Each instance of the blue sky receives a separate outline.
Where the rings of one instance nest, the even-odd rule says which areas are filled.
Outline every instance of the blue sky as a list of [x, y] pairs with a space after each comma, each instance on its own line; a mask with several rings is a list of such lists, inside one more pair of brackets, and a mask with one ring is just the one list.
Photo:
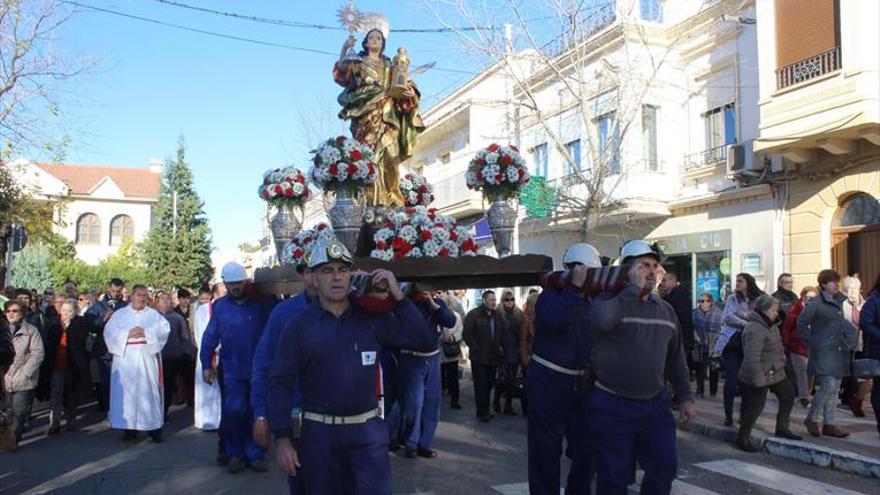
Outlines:
[[[167, 158], [175, 152], [178, 135], [186, 137], [188, 156], [213, 231], [215, 247], [222, 250], [258, 240], [264, 205], [253, 192], [265, 169], [293, 163], [307, 170], [309, 144], [302, 137], [301, 114], [313, 116], [318, 128], [342, 128], [335, 118], [338, 88], [332, 81], [330, 73], [335, 56], [301, 52], [216, 38], [107, 14], [84, 10], [69, 23], [59, 42], [66, 52], [97, 58], [100, 68], [79, 83], [69, 104], [62, 107], [63, 118], [76, 128], [66, 159], [71, 162], [146, 167], [151, 157]], [[337, 53], [348, 33], [294, 28], [254, 23], [186, 10], [149, 0], [98, 1], [81, 0], [81, 3], [200, 29]], [[189, 4], [252, 15], [336, 26], [337, 2], [181, 0]], [[387, 51], [392, 53], [401, 44], [408, 47], [414, 66], [436, 60], [438, 69], [478, 71], [480, 66], [459, 51], [454, 35], [391, 33]], [[424, 28], [440, 26], [420, 2], [371, 1], [357, 2], [361, 10], [382, 12], [389, 18], [392, 28]], [[427, 105], [472, 76], [463, 73], [433, 70], [416, 78]]]

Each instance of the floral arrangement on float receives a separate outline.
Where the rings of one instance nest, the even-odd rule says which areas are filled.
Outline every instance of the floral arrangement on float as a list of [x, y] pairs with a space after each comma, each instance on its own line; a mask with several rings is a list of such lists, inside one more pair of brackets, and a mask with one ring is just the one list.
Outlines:
[[428, 182], [426, 178], [420, 175], [412, 173], [406, 173], [400, 181], [400, 190], [403, 196], [406, 207], [411, 207], [422, 206], [426, 207], [434, 200], [433, 187]]
[[276, 212], [269, 222], [276, 250], [276, 256], [281, 260], [285, 248], [290, 238], [302, 228], [301, 218], [304, 204], [312, 197], [312, 192], [308, 185], [306, 176], [296, 168], [292, 166], [271, 169], [264, 172], [262, 182], [258, 189], [258, 195], [271, 207], [276, 208]]
[[271, 206], [278, 208], [291, 207], [301, 208], [307, 200], [311, 197], [312, 193], [308, 186], [306, 176], [296, 168], [292, 166], [271, 169], [264, 172], [262, 184], [258, 188], [258, 195]]
[[378, 177], [378, 169], [375, 163], [375, 155], [372, 149], [356, 140], [345, 136], [339, 136], [322, 142], [313, 152], [313, 164], [309, 173], [310, 179], [323, 190], [328, 191], [348, 190], [356, 193], [366, 186], [374, 185]]
[[469, 189], [482, 191], [484, 199], [491, 203], [486, 212], [486, 217], [492, 233], [494, 244], [500, 258], [511, 254], [513, 232], [517, 217], [516, 207], [510, 203], [519, 198], [521, 189], [531, 180], [525, 163], [516, 146], [512, 145], [503, 146], [493, 143], [477, 152], [469, 164], [466, 174], [466, 184]]
[[429, 209], [423, 206], [416, 206], [389, 214], [389, 222], [374, 234], [375, 249], [371, 253], [371, 257], [388, 261], [411, 257], [451, 257], [476, 255], [477, 247], [470, 228], [458, 225], [452, 217], [437, 214], [435, 209]]
[[486, 148], [478, 151], [469, 164], [466, 174], [466, 184], [469, 189], [482, 191], [485, 198], [490, 201], [504, 200], [517, 198], [521, 189], [531, 180], [525, 162], [521, 156], [517, 147], [512, 145], [504, 146], [493, 143]]
[[311, 228], [300, 232], [294, 235], [285, 249], [282, 257], [282, 261], [293, 265], [297, 267], [303, 267], [305, 263], [305, 255], [309, 252], [316, 241], [320, 239], [332, 240], [336, 238], [333, 229], [327, 224], [322, 222]]
[[327, 211], [332, 226], [337, 237], [352, 253], [356, 252], [357, 243], [363, 218], [363, 204], [357, 198], [365, 187], [372, 186], [378, 180], [379, 170], [375, 162], [375, 153], [371, 148], [356, 140], [345, 136], [337, 136], [321, 143], [313, 152], [313, 164], [309, 172], [311, 181], [325, 191], [335, 191], [335, 202]]

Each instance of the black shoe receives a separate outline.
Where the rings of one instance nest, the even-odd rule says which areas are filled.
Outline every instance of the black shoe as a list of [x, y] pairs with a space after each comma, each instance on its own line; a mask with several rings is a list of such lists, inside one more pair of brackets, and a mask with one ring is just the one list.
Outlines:
[[61, 432], [61, 427], [60, 425], [56, 425], [49, 428], [46, 434], [48, 436], [57, 434]]
[[217, 464], [222, 466], [226, 466], [229, 464], [230, 460], [229, 456], [225, 454], [221, 453], [219, 453], [216, 457], [216, 462]]
[[419, 457], [428, 458], [435, 458], [438, 456], [437, 452], [431, 449], [423, 447], [418, 447], [416, 452]]
[[455, 402], [456, 403], [451, 403], [450, 407], [452, 408], [450, 409], [461, 410], [462, 408], [462, 407], [459, 403]]
[[492, 416], [487, 414], [487, 415], [478, 416], [479, 421], [486, 423], [490, 422], [492, 418]]
[[248, 463], [247, 462], [247, 466], [254, 471], [259, 472], [268, 472], [268, 466], [264, 460], [256, 460]]
[[726, 417], [724, 421], [724, 426], [731, 427], [733, 426], [733, 421], [732, 417]]
[[389, 452], [396, 452], [402, 448], [403, 446], [400, 442], [389, 443]]
[[245, 468], [245, 465], [241, 458], [234, 457], [229, 460], [227, 467], [228, 472], [233, 474], [237, 473], [241, 471]]
[[122, 440], [122, 441], [126, 442], [135, 441], [137, 438], [137, 432], [133, 430], [126, 430], [123, 435]]
[[761, 451], [760, 447], [753, 444], [750, 440], [742, 439], [738, 439], [736, 442], [736, 446], [742, 450], [746, 452], [752, 453], [756, 453]]
[[410, 459], [414, 459], [418, 456], [416, 450], [409, 447], [406, 447], [402, 455], [406, 458]]
[[788, 439], [795, 440], [802, 440], [802, 437], [798, 435], [793, 433], [789, 430], [782, 431], [778, 429], [774, 434], [775, 437]]
[[500, 415], [502, 412], [502, 410], [500, 402], [495, 402], [497, 403], [494, 403], [493, 409], [495, 413]]
[[517, 414], [514, 410], [512, 406], [506, 406], [504, 409], [503, 414], [509, 416], [516, 416]]
[[154, 443], [161, 443], [163, 442], [162, 431], [163, 430], [160, 429], [149, 432], [149, 435]]

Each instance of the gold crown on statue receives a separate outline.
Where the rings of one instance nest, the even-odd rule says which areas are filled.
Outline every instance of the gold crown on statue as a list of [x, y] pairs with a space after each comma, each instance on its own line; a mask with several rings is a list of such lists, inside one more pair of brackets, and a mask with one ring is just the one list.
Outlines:
[[374, 29], [378, 29], [387, 40], [390, 32], [390, 24], [387, 18], [381, 14], [374, 12], [359, 12], [353, 1], [349, 2], [340, 8], [337, 12], [338, 19], [341, 25], [351, 33], [357, 32], [365, 34]]

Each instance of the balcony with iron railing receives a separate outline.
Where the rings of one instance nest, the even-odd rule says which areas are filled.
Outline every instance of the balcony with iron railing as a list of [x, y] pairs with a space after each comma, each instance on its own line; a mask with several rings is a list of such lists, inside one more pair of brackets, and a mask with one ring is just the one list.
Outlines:
[[684, 160], [684, 169], [685, 173], [712, 167], [713, 167], [726, 160], [727, 152], [727, 144], [711, 148], [695, 153], [685, 155]]
[[837, 47], [833, 49], [780, 68], [776, 69], [777, 89], [779, 90], [807, 81], [838, 70], [841, 68], [841, 55], [840, 48]]
[[562, 54], [576, 44], [591, 37], [616, 21], [616, 1], [610, 1], [597, 7], [584, 18], [578, 20], [578, 28], [576, 33], [576, 37], [566, 36], [557, 37], [540, 47], [540, 51], [544, 53], [548, 58], [554, 58]]
[[483, 211], [482, 199], [481, 193], [467, 188], [465, 177], [465, 171], [454, 175], [433, 183], [435, 199], [431, 206], [437, 209], [439, 213], [455, 217], [460, 218], [479, 213]]

